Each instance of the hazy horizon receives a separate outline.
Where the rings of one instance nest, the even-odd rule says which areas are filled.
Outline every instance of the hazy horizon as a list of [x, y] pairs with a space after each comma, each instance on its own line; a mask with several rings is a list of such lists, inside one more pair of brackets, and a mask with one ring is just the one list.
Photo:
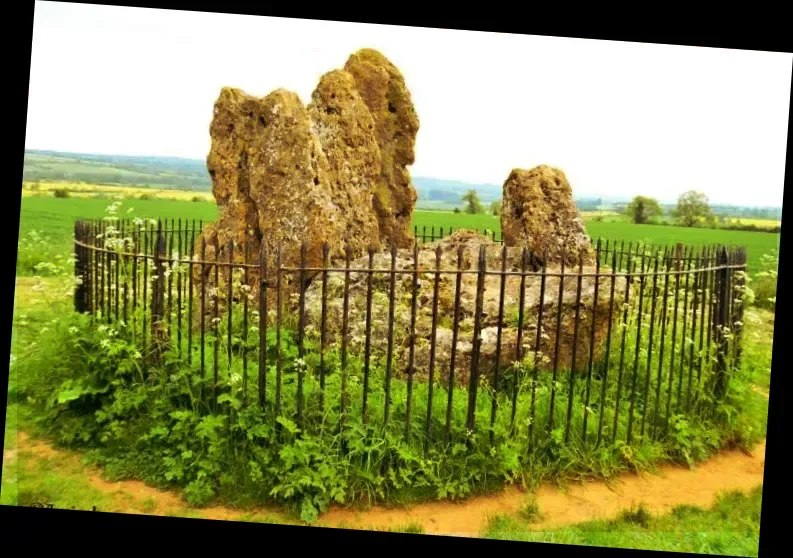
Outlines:
[[[205, 164], [205, 160], [187, 157], [163, 156], [152, 154], [131, 155], [119, 153], [82, 153], [68, 152], [48, 149], [26, 148], [26, 151], [70, 155], [78, 157], [83, 156], [90, 157], [94, 156], [111, 157], [117, 157], [171, 159]], [[436, 180], [446, 183], [456, 183], [469, 185], [473, 187], [482, 186], [497, 188], [502, 188], [502, 184], [473, 183], [440, 177], [419, 175], [414, 174], [410, 177], [415, 180]], [[634, 196], [626, 197], [614, 196], [610, 194], [596, 192], [589, 195], [581, 196], [575, 195], [576, 199], [583, 200], [603, 199], [605, 205], [609, 199], [613, 203], [628, 202]], [[760, 205], [748, 203], [738, 205], [735, 207], [742, 207], [762, 209], [782, 209], [781, 199], [779, 205]], [[676, 199], [657, 198], [658, 202], [663, 205], [672, 205], [677, 203]], [[710, 206], [730, 206], [735, 204], [726, 204], [709, 199]], [[202, 191], [200, 188], [195, 191]]]
[[670, 203], [686, 190], [703, 191], [714, 204], [777, 207], [782, 206], [791, 76], [791, 54], [546, 37], [96, 5], [64, 4], [36, 1], [25, 149], [91, 154], [169, 157], [204, 160], [210, 148], [209, 126], [215, 100], [222, 86], [232, 86], [261, 97], [280, 86], [296, 92], [305, 103], [323, 73], [342, 67], [350, 53], [367, 46], [381, 51], [403, 72], [420, 120], [412, 176], [500, 186], [512, 169], [546, 164], [563, 169], [577, 197], [629, 198], [641, 193]]

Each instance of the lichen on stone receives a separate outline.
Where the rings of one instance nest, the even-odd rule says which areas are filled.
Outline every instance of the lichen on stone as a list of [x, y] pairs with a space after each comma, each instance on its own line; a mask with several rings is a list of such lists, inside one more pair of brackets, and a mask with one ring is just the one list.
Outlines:
[[[406, 167], [413, 163], [418, 120], [402, 75], [382, 54], [367, 48], [352, 55], [343, 68], [323, 74], [306, 107], [295, 93], [280, 88], [259, 99], [234, 88], [224, 87], [215, 103], [210, 132], [212, 142], [207, 164], [219, 213], [217, 221], [206, 226], [198, 239], [198, 254], [204, 243], [211, 258], [227, 259], [228, 243], [249, 242], [253, 257], [257, 258], [262, 240], [267, 244], [269, 265], [275, 265], [276, 247], [282, 248], [282, 265], [293, 267], [299, 265], [301, 243], [307, 244], [306, 263], [310, 268], [322, 265], [322, 243], [329, 242], [332, 258], [343, 258], [345, 247], [349, 247], [354, 258], [365, 254], [369, 247], [410, 246], [414, 240], [409, 225], [417, 196]], [[238, 249], [233, 260], [241, 262], [244, 254]]]
[[595, 255], [581, 216], [573, 199], [572, 189], [565, 175], [561, 170], [545, 165], [541, 165], [529, 170], [515, 169], [510, 173], [503, 186], [501, 220], [502, 235], [507, 246], [525, 246], [541, 257], [547, 258], [549, 263], [559, 263], [564, 259], [567, 266], [577, 265], [580, 257], [587, 266], [594, 263]]

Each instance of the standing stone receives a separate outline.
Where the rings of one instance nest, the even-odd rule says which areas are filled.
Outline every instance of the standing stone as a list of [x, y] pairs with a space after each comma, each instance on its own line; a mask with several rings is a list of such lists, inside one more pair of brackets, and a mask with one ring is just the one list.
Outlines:
[[530, 170], [516, 169], [512, 171], [503, 186], [501, 221], [502, 232], [507, 246], [527, 247], [539, 256], [547, 255], [548, 263], [561, 263], [563, 251], [566, 255], [565, 262], [567, 266], [577, 265], [579, 254], [586, 266], [594, 263], [595, 256], [590, 239], [585, 230], [583, 219], [574, 202], [571, 187], [562, 171], [542, 164]]
[[[275, 264], [276, 247], [282, 246], [282, 265], [295, 268], [300, 262], [300, 245], [307, 243], [306, 266], [321, 267], [323, 242], [329, 242], [332, 259], [343, 257], [345, 245], [350, 247], [353, 257], [362, 257], [370, 246], [380, 249], [395, 241], [400, 248], [410, 246], [413, 240], [409, 224], [417, 196], [406, 167], [414, 162], [414, 146], [418, 123], [404, 80], [398, 70], [380, 53], [366, 48], [350, 57], [344, 69], [324, 73], [307, 107], [295, 93], [279, 89], [260, 99], [233, 88], [223, 88], [215, 104], [210, 133], [213, 142], [206, 162], [212, 181], [212, 191], [218, 206], [218, 219], [203, 229], [195, 251], [200, 255], [205, 243], [207, 261], [228, 261], [229, 241], [235, 242], [234, 262], [244, 261], [243, 243], [249, 244], [249, 263], [256, 263], [262, 239], [266, 239], [270, 267]], [[297, 273], [283, 273], [287, 290], [295, 289]], [[205, 269], [205, 281], [213, 272], [210, 266]]]
[[[207, 254], [214, 258], [214, 246], [217, 241], [225, 252], [230, 240], [240, 244], [258, 228], [258, 214], [256, 206], [250, 195], [250, 184], [247, 161], [247, 144], [254, 124], [246, 115], [254, 110], [258, 100], [250, 97], [238, 89], [223, 88], [214, 108], [214, 115], [210, 130], [212, 141], [212, 148], [207, 159], [207, 166], [212, 182], [212, 192], [218, 206], [218, 221], [206, 225], [200, 237], [197, 253], [201, 253], [201, 242], [207, 242]], [[241, 252], [234, 260], [241, 261], [242, 256]]]
[[393, 241], [401, 248], [410, 247], [413, 241], [411, 226], [411, 217], [417, 198], [416, 190], [412, 185], [407, 167], [415, 161], [415, 140], [419, 126], [419, 121], [403, 76], [383, 55], [373, 49], [363, 49], [350, 56], [344, 68], [354, 77], [356, 86], [373, 117], [376, 137], [381, 153], [381, 173], [375, 184], [373, 202], [379, 223], [381, 239], [387, 244]]

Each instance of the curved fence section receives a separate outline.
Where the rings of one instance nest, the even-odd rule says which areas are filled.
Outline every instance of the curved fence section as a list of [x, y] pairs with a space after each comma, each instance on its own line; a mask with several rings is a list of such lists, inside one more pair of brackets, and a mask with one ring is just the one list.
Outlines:
[[[343, 247], [301, 245], [296, 255], [252, 235], [244, 241], [211, 246], [198, 241], [201, 222], [78, 221], [75, 225], [75, 309], [114, 327], [138, 345], [155, 377], [169, 378], [173, 366], [189, 370], [191, 388], [209, 413], [258, 405], [277, 426], [305, 432], [331, 428], [350, 434], [378, 427], [425, 449], [511, 442], [527, 452], [545, 450], [557, 443], [583, 448], [649, 438], [662, 440], [679, 417], [709, 419], [740, 360], [740, 340], [744, 307], [746, 254], [744, 248], [721, 246], [656, 246], [597, 240], [590, 260], [578, 257], [576, 265], [552, 265], [540, 254], [506, 246], [495, 235], [471, 245], [451, 243], [451, 230], [418, 235], [413, 249], [370, 251], [357, 258]], [[321, 264], [309, 263], [311, 253]]]

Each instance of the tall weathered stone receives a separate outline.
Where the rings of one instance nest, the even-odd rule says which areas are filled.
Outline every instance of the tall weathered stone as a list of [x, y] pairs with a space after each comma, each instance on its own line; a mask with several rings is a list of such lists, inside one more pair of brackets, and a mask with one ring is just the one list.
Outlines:
[[[304, 106], [296, 94], [279, 88], [263, 98], [255, 98], [233, 88], [223, 88], [215, 104], [210, 133], [213, 143], [206, 163], [212, 179], [212, 190], [218, 206], [218, 219], [203, 230], [196, 249], [199, 255], [205, 242], [208, 260], [227, 260], [229, 241], [249, 243], [253, 262], [264, 237], [273, 265], [277, 246], [282, 246], [282, 264], [290, 268], [299, 264], [301, 242], [307, 242], [307, 265], [314, 268], [322, 264], [322, 243], [328, 241], [333, 258], [342, 256], [345, 245], [351, 247], [354, 258], [365, 254], [368, 247], [382, 248], [393, 241], [402, 247], [411, 245], [410, 218], [417, 197], [406, 168], [414, 159], [414, 145], [418, 122], [401, 74], [384, 56], [368, 48], [351, 56], [344, 69], [323, 74], [308, 106]], [[236, 249], [234, 260], [243, 261], [242, 249]]]
[[585, 231], [583, 219], [574, 202], [571, 187], [562, 171], [542, 164], [530, 170], [513, 169], [503, 186], [501, 221], [502, 232], [507, 246], [527, 247], [540, 256], [547, 255], [548, 263], [561, 263], [563, 251], [567, 265], [577, 265], [579, 255], [586, 266], [593, 264], [595, 256], [590, 239]]
[[[214, 114], [210, 129], [212, 148], [207, 159], [207, 167], [212, 180], [212, 191], [218, 206], [218, 221], [207, 225], [202, 233], [200, 241], [207, 240], [207, 250], [214, 256], [215, 241], [225, 248], [232, 239], [238, 244], [242, 242], [258, 227], [258, 212], [254, 201], [250, 196], [250, 184], [247, 161], [248, 141], [252, 131], [253, 123], [246, 115], [254, 109], [258, 101], [237, 89], [223, 88], [214, 108]], [[236, 260], [240, 261], [241, 255]]]
[[375, 185], [373, 203], [379, 222], [381, 239], [388, 244], [392, 241], [400, 247], [408, 247], [412, 244], [411, 215], [416, 203], [417, 193], [411, 182], [407, 167], [415, 161], [415, 140], [419, 126], [419, 121], [403, 76], [398, 69], [380, 53], [371, 49], [362, 49], [349, 58], [344, 69], [353, 76], [359, 93], [371, 112], [374, 121], [377, 140], [381, 154], [381, 173]]
[[318, 186], [328, 191], [329, 204], [318, 208], [329, 216], [328, 223], [332, 229], [339, 229], [338, 238], [329, 239], [336, 255], [342, 255], [343, 243], [350, 245], [354, 254], [363, 254], [370, 245], [380, 249], [381, 243], [377, 218], [372, 208], [372, 199], [374, 187], [381, 170], [380, 150], [373, 132], [375, 125], [372, 116], [355, 87], [355, 81], [349, 73], [339, 70], [324, 74], [312, 96], [308, 111], [312, 132], [317, 139], [321, 161]]

